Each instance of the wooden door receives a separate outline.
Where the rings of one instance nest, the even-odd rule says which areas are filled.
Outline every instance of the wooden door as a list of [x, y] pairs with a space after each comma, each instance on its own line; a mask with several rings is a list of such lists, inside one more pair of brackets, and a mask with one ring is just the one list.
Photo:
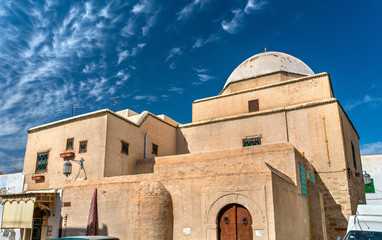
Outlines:
[[252, 229], [252, 219], [250, 214], [248, 210], [242, 206], [237, 204], [230, 204], [223, 208], [220, 212], [218, 218], [219, 227], [218, 230], [218, 240], [253, 240]]

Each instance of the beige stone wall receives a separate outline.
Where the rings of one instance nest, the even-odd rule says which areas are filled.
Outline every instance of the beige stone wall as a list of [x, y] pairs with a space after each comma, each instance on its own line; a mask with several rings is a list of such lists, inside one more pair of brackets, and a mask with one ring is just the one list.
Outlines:
[[[100, 114], [91, 118], [78, 119], [65, 124], [29, 132], [24, 162], [24, 166], [23, 170], [26, 174], [25, 181], [25, 190], [48, 189], [62, 188], [67, 183], [74, 180], [80, 169], [80, 164], [72, 163], [73, 168], [72, 173], [68, 178], [62, 174], [63, 169], [64, 159], [60, 157], [60, 153], [70, 152], [74, 152], [77, 160], [83, 157], [85, 161], [84, 164], [88, 179], [97, 179], [103, 177], [106, 135], [106, 114]], [[41, 152], [48, 152], [48, 158], [47, 171], [36, 173], [37, 154]], [[79, 153], [79, 142], [83, 140], [88, 140], [87, 152]], [[74, 138], [73, 150], [66, 150], [66, 143], [68, 138]], [[31, 180], [32, 176], [43, 176], [46, 178], [42, 181], [37, 181]], [[84, 174], [82, 171], [78, 178], [84, 178]]]
[[294, 105], [333, 97], [333, 95], [330, 84], [329, 75], [325, 74], [316, 75], [288, 81], [274, 85], [269, 85], [241, 92], [204, 99], [196, 100], [193, 104], [193, 114], [192, 121], [195, 122], [248, 113], [248, 101], [258, 99], [260, 111], [272, 109]]
[[[229, 120], [218, 121], [205, 124], [198, 124], [185, 126], [181, 128], [181, 132], [178, 136], [179, 146], [179, 152], [190, 152], [192, 153], [242, 147], [244, 138], [254, 136], [261, 136], [261, 140], [262, 144], [282, 142], [286, 142], [287, 138], [287, 133], [285, 127], [285, 114], [281, 111], [280, 113], [268, 114], [261, 114]], [[181, 135], [181, 134], [183, 134], [183, 140]]]
[[[276, 239], [275, 217], [274, 213], [275, 203], [279, 209], [290, 209], [290, 200], [301, 198], [299, 194], [301, 187], [299, 183], [295, 183], [293, 179], [299, 179], [297, 166], [303, 157], [289, 144], [275, 144], [274, 148], [267, 146], [262, 146], [225, 150], [212, 155], [208, 153], [161, 157], [156, 158], [155, 173], [151, 174], [123, 176], [71, 183], [64, 188], [63, 202], [71, 202], [71, 206], [62, 208], [63, 224], [63, 232], [67, 235], [74, 235], [85, 231], [90, 202], [95, 186], [98, 190], [99, 233], [118, 237], [122, 239], [164, 239], [155, 237], [148, 237], [158, 225], [152, 223], [150, 219], [161, 219], [159, 215], [167, 215], [159, 210], [170, 201], [165, 192], [169, 193], [171, 197], [173, 217], [173, 239], [216, 239], [216, 219], [220, 209], [229, 204], [234, 203], [240, 204], [247, 208], [253, 217], [253, 234], [261, 234], [256, 239]], [[288, 181], [290, 186], [288, 194], [281, 194], [283, 189], [276, 190], [279, 194], [275, 200], [273, 187], [279, 186], [278, 182], [273, 182], [272, 174], [277, 174]], [[298, 220], [309, 217], [303, 211], [298, 213], [299, 218], [290, 220], [295, 229], [305, 234], [304, 223]], [[159, 197], [144, 197], [142, 201], [140, 190], [142, 184], [151, 186], [143, 192], [158, 192], [158, 194], [142, 194]], [[286, 174], [277, 171], [265, 164], [266, 162], [273, 166], [277, 166], [278, 162], [284, 163]], [[159, 216], [148, 217], [147, 212], [136, 214], [140, 211], [145, 211], [145, 206], [163, 206], [149, 211]], [[152, 230], [141, 231], [140, 214], [145, 216], [145, 227], [152, 226]], [[164, 186], [156, 190], [157, 182]], [[175, 169], [175, 165], [183, 167]], [[164, 232], [162, 226], [159, 232]], [[297, 239], [303, 239], [299, 234]], [[169, 219], [163, 219], [164, 223]], [[146, 232], [147, 236], [141, 236]]]
[[[304, 152], [306, 157], [315, 167], [319, 175], [320, 189], [323, 193], [327, 213], [326, 217], [328, 221], [327, 232], [333, 236], [342, 236], [347, 223], [347, 218], [351, 213], [351, 207], [357, 203], [358, 197], [349, 197], [349, 187], [347, 178], [345, 152], [349, 155], [349, 151], [344, 150], [340, 117], [339, 112], [339, 104], [334, 100], [318, 102], [317, 104], [289, 107], [282, 111], [273, 113], [267, 112], [233, 118], [211, 120], [202, 124], [196, 124], [183, 125], [179, 134], [179, 139], [186, 137], [178, 142], [184, 152], [202, 152], [214, 150], [225, 149], [232, 147], [242, 147], [242, 139], [248, 136], [261, 136], [262, 144], [268, 144], [278, 142], [290, 142], [299, 151]], [[346, 133], [343, 139], [353, 138], [355, 149], [359, 149], [354, 129], [350, 127], [350, 122], [345, 116], [343, 120], [348, 122], [349, 138]], [[359, 189], [364, 186], [359, 183], [355, 183]], [[358, 195], [362, 200], [362, 192]], [[283, 166], [276, 166], [277, 170]]]
[[303, 77], [303, 75], [291, 73], [283, 72], [279, 72], [277, 73], [276, 73], [264, 75], [250, 79], [243, 80], [230, 83], [219, 95], [226, 95], [235, 92], [243, 91], [244, 90], [256, 88], [258, 87], [276, 83], [293, 79]]
[[[105, 161], [105, 177], [131, 174], [135, 174], [135, 161], [144, 157], [144, 143], [145, 133], [147, 133], [147, 158], [159, 156], [170, 155], [176, 154], [176, 128], [150, 115], [145, 120], [140, 126], [128, 123], [124, 120], [113, 115], [108, 115], [106, 150]], [[121, 153], [121, 141], [126, 141], [129, 145], [129, 153], [128, 155]], [[152, 154], [152, 144], [158, 145], [158, 155]]]
[[[363, 172], [361, 159], [359, 145], [359, 137], [353, 126], [349, 121], [343, 109], [339, 105], [339, 111], [341, 122], [343, 141], [345, 153], [346, 165], [351, 170], [350, 179], [348, 180], [349, 192], [351, 200], [351, 206], [347, 206], [347, 211], [346, 218], [348, 219], [349, 216], [355, 214], [360, 200], [365, 203], [366, 201], [364, 184], [363, 179]], [[356, 169], [354, 165], [352, 149], [351, 144], [353, 144], [354, 148], [356, 164]]]
[[300, 239], [310, 239], [309, 214], [308, 206], [307, 202], [307, 198], [301, 195], [301, 187], [299, 184], [299, 188], [279, 176], [275, 174], [272, 174], [273, 194], [273, 199], [275, 208], [274, 210], [275, 220], [276, 238], [277, 240]]

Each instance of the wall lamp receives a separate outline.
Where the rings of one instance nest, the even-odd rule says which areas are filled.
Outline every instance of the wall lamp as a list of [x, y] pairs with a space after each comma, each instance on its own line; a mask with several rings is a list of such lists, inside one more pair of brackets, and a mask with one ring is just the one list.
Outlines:
[[[365, 171], [363, 171], [363, 178], [365, 186], [366, 185], [370, 185], [372, 184], [372, 180], [370, 174], [369, 174]], [[347, 168], [347, 170], [349, 178], [350, 178], [350, 176], [354, 173], [356, 177], [357, 176], [361, 176], [360, 175], [362, 172], [362, 171], [356, 171], [352, 172], [350, 168]]]
[[84, 158], [83, 160], [82, 156], [80, 160], [66, 160], [66, 161], [63, 166], [63, 173], [67, 178], [72, 172], [72, 165], [70, 161], [74, 162], [80, 165], [80, 170], [77, 175], [76, 178], [76, 180], [81, 171], [82, 170], [83, 170], [85, 175], [84, 180], [88, 179], [87, 178], [87, 175], [84, 166]]

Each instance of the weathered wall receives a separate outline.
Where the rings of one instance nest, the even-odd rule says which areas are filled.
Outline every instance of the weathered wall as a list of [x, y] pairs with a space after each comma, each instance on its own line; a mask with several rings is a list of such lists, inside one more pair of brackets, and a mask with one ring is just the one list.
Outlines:
[[[286, 134], [284, 112], [279, 113], [269, 114], [256, 114], [250, 117], [230, 120], [212, 122], [208, 124], [195, 124], [182, 127], [178, 135], [179, 153], [191, 152], [192, 153], [218, 150], [232, 148], [243, 147], [243, 139], [250, 136], [261, 136], [261, 144], [282, 142], [286, 142], [287, 137]], [[184, 137], [181, 136], [182, 133]]]
[[[72, 173], [68, 178], [62, 174], [63, 169], [64, 159], [60, 157], [60, 153], [70, 152], [74, 152], [77, 160], [83, 157], [85, 161], [84, 164], [88, 179], [95, 179], [103, 177], [106, 137], [106, 114], [100, 114], [89, 118], [85, 118], [74, 120], [65, 124], [29, 132], [24, 162], [24, 166], [23, 170], [26, 175], [25, 181], [26, 185], [25, 190], [62, 188], [68, 181], [74, 180], [80, 169], [79, 164], [73, 163], [73, 168]], [[41, 152], [48, 152], [47, 171], [36, 173], [37, 154]], [[87, 140], [87, 151], [79, 154], [79, 142], [83, 140]], [[68, 138], [74, 138], [73, 150], [66, 150], [66, 143]], [[44, 181], [35, 181], [30, 178], [37, 175], [45, 177]], [[83, 178], [85, 174], [81, 171], [79, 178]]]
[[[339, 113], [341, 122], [342, 136], [345, 154], [346, 163], [346, 167], [350, 168], [351, 174], [348, 175], [348, 181], [349, 191], [351, 202], [351, 206], [346, 206], [348, 209], [346, 217], [348, 219], [350, 215], [354, 215], [355, 214], [360, 200], [365, 203], [366, 202], [364, 185], [363, 178], [363, 172], [361, 159], [359, 145], [359, 137], [353, 126], [347, 117], [342, 107], [338, 106]], [[355, 156], [355, 163], [354, 165], [353, 157], [352, 144], [353, 144]]]
[[269, 85], [241, 92], [226, 95], [222, 95], [210, 98], [197, 100], [193, 103], [193, 114], [192, 121], [195, 122], [236, 115], [248, 113], [248, 101], [258, 99], [260, 111], [272, 109], [294, 105], [333, 97], [330, 84], [329, 75], [325, 74], [321, 74], [278, 83], [273, 85]]
[[[107, 122], [107, 137], [106, 144], [105, 167], [104, 177], [132, 174], [135, 174], [135, 161], [144, 157], [144, 138], [146, 132], [147, 134], [147, 158], [168, 155], [172, 155], [176, 153], [176, 128], [150, 115], [145, 120], [140, 126], [128, 123], [124, 120], [113, 115], [108, 115]], [[129, 153], [128, 155], [121, 153], [121, 141], [126, 141], [129, 145]], [[152, 154], [152, 144], [158, 145], [158, 155]]]
[[266, 85], [272, 84], [297, 78], [303, 77], [303, 75], [291, 73], [283, 72], [276, 72], [278, 73], [268, 74], [264, 75], [250, 79], [247, 79], [240, 81], [231, 82], [219, 95], [224, 95], [249, 89], [255, 88]]
[[[160, 211], [170, 200], [166, 194], [155, 194], [156, 198], [146, 197], [153, 194], [142, 194], [144, 201], [140, 200], [142, 185], [149, 185], [144, 192], [168, 192], [171, 197], [173, 217], [173, 239], [216, 239], [216, 219], [220, 209], [231, 203], [237, 203], [246, 207], [251, 213], [253, 220], [253, 230], [255, 234], [260, 235], [257, 239], [275, 239], [275, 225], [273, 187], [271, 170], [265, 163], [272, 159], [272, 164], [277, 165], [278, 160], [288, 166], [292, 166], [286, 176], [292, 183], [297, 171], [295, 167], [302, 158], [290, 144], [276, 144], [275, 148], [264, 146], [251, 147], [244, 149], [225, 150], [214, 159], [210, 153], [173, 156], [156, 158], [156, 173], [151, 174], [122, 176], [89, 181], [73, 182], [64, 188], [64, 202], [71, 202], [71, 206], [62, 208], [63, 224], [63, 232], [67, 235], [75, 235], [85, 231], [90, 203], [95, 186], [98, 190], [99, 233], [118, 237], [122, 239], [137, 239], [141, 238], [152, 239], [158, 238], [147, 238], [144, 233], [150, 234], [150, 230], [141, 231], [139, 224], [143, 224], [139, 219], [138, 211], [144, 211], [145, 227], [150, 226], [156, 227], [150, 220], [161, 219], [166, 222], [162, 215], [170, 216], [168, 208], [163, 215]], [[144, 205], [150, 205], [152, 200], [157, 203], [150, 206], [159, 208], [150, 210], [155, 215], [150, 219]], [[281, 208], [289, 208], [281, 194], [279, 203]], [[177, 169], [172, 167], [171, 162], [182, 167]], [[157, 188], [156, 182], [160, 182], [163, 187]], [[156, 202], [157, 196], [161, 200]], [[162, 232], [164, 227], [160, 227]]]
[[[282, 178], [278, 175], [272, 173], [273, 195], [273, 199], [275, 208], [274, 210], [275, 220], [276, 238], [277, 240], [300, 239], [310, 239], [309, 220], [309, 215], [307, 201], [306, 197], [301, 196], [301, 188], [300, 184], [296, 186]], [[298, 178], [300, 179], [300, 174]]]

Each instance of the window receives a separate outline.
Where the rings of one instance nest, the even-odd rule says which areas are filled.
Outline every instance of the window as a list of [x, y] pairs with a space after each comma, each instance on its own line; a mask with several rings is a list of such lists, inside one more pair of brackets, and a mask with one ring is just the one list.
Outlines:
[[249, 112], [254, 112], [259, 111], [259, 101], [257, 98], [256, 100], [252, 100], [248, 102]]
[[48, 152], [44, 152], [42, 153], [38, 153], [37, 155], [37, 159], [36, 172], [42, 172], [46, 171], [47, 167]]
[[356, 159], [354, 146], [352, 142], [351, 143], [352, 152], [353, 160], [354, 168], [357, 169]]
[[67, 138], [66, 149], [67, 150], [72, 150], [73, 148], [73, 146], [74, 138], [69, 138], [68, 140]]
[[87, 150], [87, 140], [83, 141], [80, 141], [80, 145], [79, 150], [80, 154], [82, 152], [86, 152]]
[[152, 154], [158, 155], [158, 145], [154, 144], [152, 144]]
[[122, 144], [121, 149], [121, 153], [126, 154], [128, 155], [129, 145], [129, 144], [123, 141], [121, 141], [121, 146]]
[[252, 146], [261, 145], [261, 139], [260, 137], [256, 137], [254, 138], [249, 138], [243, 139], [243, 147], [247, 147]]

